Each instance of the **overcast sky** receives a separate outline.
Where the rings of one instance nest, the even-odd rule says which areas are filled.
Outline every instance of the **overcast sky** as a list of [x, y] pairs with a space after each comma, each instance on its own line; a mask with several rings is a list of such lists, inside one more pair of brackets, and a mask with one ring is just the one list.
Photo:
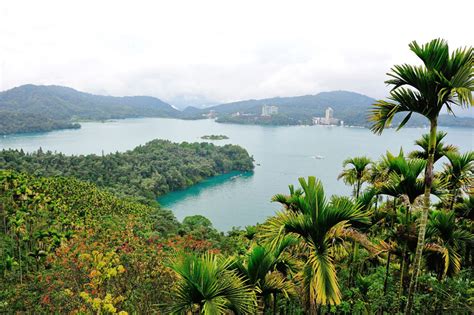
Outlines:
[[214, 102], [223, 102], [243, 99], [310, 94], [332, 90], [351, 90], [379, 98], [386, 95], [385, 74], [394, 63], [417, 62], [408, 50], [407, 44], [413, 40], [424, 42], [436, 37], [446, 38], [452, 47], [474, 45], [473, 24], [474, 1], [328, 1], [273, 1], [251, 0], [131, 1], [47, 1], [1, 0], [0, 5], [0, 91], [27, 83], [65, 85], [87, 92], [111, 95], [152, 95], [166, 100], [189, 99], [204, 99]]

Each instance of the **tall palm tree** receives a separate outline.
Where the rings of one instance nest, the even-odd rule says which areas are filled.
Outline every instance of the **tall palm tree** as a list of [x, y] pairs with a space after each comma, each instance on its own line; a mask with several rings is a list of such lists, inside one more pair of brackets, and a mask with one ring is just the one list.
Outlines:
[[[424, 180], [420, 176], [426, 166], [426, 161], [421, 159], [414, 159], [408, 160], [400, 155], [399, 157], [387, 160], [389, 167], [392, 171], [389, 173], [387, 181], [380, 187], [380, 194], [388, 195], [397, 198], [404, 199], [406, 208], [405, 211], [405, 218], [402, 222], [406, 225], [400, 230], [402, 239], [409, 239], [409, 233], [412, 229], [416, 231], [411, 218], [413, 206], [419, 197], [424, 195]], [[407, 242], [401, 242], [401, 258], [400, 277], [399, 300], [404, 290], [404, 281], [410, 258], [407, 246]], [[442, 194], [442, 190], [438, 189], [439, 185], [439, 181], [435, 179], [431, 188], [431, 194], [439, 196]]]
[[[434, 153], [434, 163], [438, 161], [439, 159], [443, 157], [448, 153], [454, 153], [458, 152], [458, 148], [453, 145], [446, 145], [441, 141], [446, 137], [447, 133], [443, 131], [438, 131], [436, 135], [436, 145]], [[416, 140], [414, 143], [422, 149], [413, 151], [409, 154], [409, 158], [417, 158], [427, 160], [428, 158], [429, 134], [423, 134], [421, 139]]]
[[474, 183], [474, 152], [471, 151], [464, 154], [454, 153], [454, 152], [446, 154], [446, 156], [449, 162], [445, 164], [444, 170], [441, 175], [446, 181], [448, 189], [451, 195], [450, 198], [449, 209], [453, 210], [456, 201], [459, 195], [471, 188]]
[[369, 174], [369, 165], [373, 162], [368, 158], [364, 156], [351, 158], [346, 159], [343, 163], [343, 167], [351, 166], [350, 168], [344, 169], [342, 173], [338, 175], [338, 179], [342, 178], [345, 183], [350, 185], [354, 185], [354, 194], [357, 199], [359, 196], [361, 187], [364, 181], [368, 178]]
[[271, 244], [276, 244], [286, 235], [293, 235], [302, 241], [301, 243], [307, 253], [304, 269], [305, 285], [310, 305], [313, 310], [317, 306], [329, 304], [338, 304], [342, 301], [334, 261], [335, 252], [338, 245], [338, 241], [344, 234], [346, 229], [354, 222], [360, 222], [369, 223], [368, 214], [363, 212], [347, 198], [333, 197], [329, 202], [325, 196], [323, 186], [315, 177], [310, 176], [307, 181], [303, 178], [299, 178], [301, 189], [296, 190], [290, 185], [290, 195], [276, 194], [272, 200], [280, 203], [284, 206], [284, 210], [268, 220], [265, 229], [265, 236], [273, 240]]
[[449, 47], [446, 41], [441, 39], [435, 39], [421, 46], [414, 40], [408, 47], [421, 59], [423, 65], [417, 66], [405, 64], [401, 65], [396, 65], [392, 68], [392, 72], [387, 74], [392, 78], [385, 82], [393, 87], [390, 93], [389, 100], [379, 100], [374, 105], [369, 119], [373, 122], [371, 129], [376, 133], [380, 134], [385, 128], [389, 126], [397, 113], [408, 112], [397, 129], [402, 128], [410, 119], [413, 113], [421, 114], [429, 120], [430, 124], [427, 165], [425, 172], [425, 183], [424, 206], [419, 225], [419, 234], [413, 272], [409, 290], [407, 306], [405, 311], [406, 315], [411, 313], [413, 304], [413, 298], [421, 265], [422, 253], [425, 243], [425, 236], [430, 206], [430, 195], [433, 178], [433, 168], [439, 112], [444, 108], [452, 113], [452, 106], [457, 105], [464, 107], [474, 106], [472, 94], [474, 90], [474, 49], [470, 47], [457, 49], [450, 54]]
[[255, 293], [251, 287], [245, 283], [245, 280], [234, 271], [229, 268], [232, 261], [229, 259], [225, 260], [218, 256], [211, 254], [205, 254], [201, 256], [196, 256], [191, 254], [182, 256], [175, 260], [170, 267], [177, 273], [179, 280], [176, 285], [175, 291], [175, 299], [170, 311], [174, 313], [179, 314], [190, 312], [193, 314], [203, 314], [210, 315], [226, 313], [230, 310], [238, 314], [254, 314], [256, 305], [256, 300]]

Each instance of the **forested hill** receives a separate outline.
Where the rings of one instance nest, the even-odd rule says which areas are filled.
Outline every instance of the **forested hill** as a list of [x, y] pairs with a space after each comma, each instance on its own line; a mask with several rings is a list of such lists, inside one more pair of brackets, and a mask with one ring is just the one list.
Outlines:
[[60, 86], [46, 86], [24, 85], [0, 93], [0, 134], [7, 134], [25, 132], [47, 131], [65, 128], [80, 128], [75, 121], [80, 120], [100, 120], [139, 117], [178, 117], [181, 112], [157, 98], [146, 96], [118, 97], [95, 95], [78, 91], [71, 88]]
[[[80, 128], [78, 121], [85, 120], [99, 120], [144, 117], [163, 117], [193, 119], [202, 119], [210, 110], [214, 110], [218, 117], [218, 122], [283, 125], [311, 124], [313, 116], [323, 116], [327, 107], [333, 107], [335, 117], [344, 121], [346, 125], [369, 126], [367, 119], [368, 113], [375, 100], [365, 95], [346, 91], [323, 92], [315, 95], [310, 95], [290, 97], [279, 97], [256, 100], [248, 100], [218, 105], [204, 109], [189, 107], [183, 111], [179, 110], [155, 97], [143, 96], [135, 96], [119, 97], [95, 95], [78, 91], [71, 88], [60, 86], [46, 86], [24, 85], [0, 93], [0, 135], [30, 132], [40, 132], [70, 128]], [[455, 117], [442, 114], [438, 123], [445, 126], [474, 127], [474, 117]], [[263, 105], [277, 105], [279, 113], [267, 119], [255, 119], [260, 116]], [[407, 126], [421, 126], [429, 124], [422, 116], [414, 115]], [[231, 115], [238, 112], [255, 116], [251, 117], [246, 115], [235, 117]], [[402, 117], [396, 117], [394, 125], [398, 124]]]
[[238, 111], [252, 113], [261, 113], [261, 107], [264, 105], [278, 105], [280, 113], [304, 113], [316, 115], [323, 114], [325, 109], [330, 106], [337, 112], [342, 113], [349, 110], [365, 109], [374, 103], [374, 99], [364, 95], [352, 92], [344, 91], [334, 91], [332, 92], [324, 92], [314, 95], [309, 95], [289, 97], [279, 97], [271, 98], [246, 100], [218, 105], [210, 108], [219, 113], [232, 113]]
[[[334, 117], [343, 120], [346, 125], [362, 126], [366, 127], [370, 125], [367, 119], [371, 106], [376, 100], [365, 95], [353, 92], [345, 91], [333, 91], [329, 92], [324, 92], [314, 95], [309, 95], [290, 97], [278, 97], [255, 100], [255, 99], [223, 104], [211, 107], [198, 111], [195, 109], [184, 111], [191, 115], [206, 113], [210, 110], [214, 110], [219, 118], [218, 121], [222, 122], [268, 124], [281, 124], [285, 125], [290, 124], [311, 124], [313, 116], [324, 116], [325, 110], [329, 107], [333, 108], [334, 112]], [[262, 105], [274, 105], [278, 106], [278, 114], [270, 119], [261, 120], [247, 119], [245, 117], [232, 117], [231, 114], [238, 112], [247, 114], [260, 115], [262, 110]], [[474, 127], [474, 119], [465, 117], [461, 118], [445, 115], [441, 115], [439, 124], [447, 126]], [[428, 121], [420, 116], [414, 115], [407, 126], [420, 126], [427, 125]], [[397, 125], [403, 117], [396, 117], [393, 125]]]
[[10, 169], [38, 176], [60, 176], [73, 177], [91, 182], [102, 188], [107, 188], [118, 195], [137, 198], [148, 204], [153, 203], [156, 197], [167, 192], [184, 188], [197, 183], [208, 177], [234, 171], [249, 171], [253, 169], [253, 160], [245, 149], [235, 145], [216, 146], [209, 143], [183, 143], [179, 144], [163, 140], [154, 140], [127, 152], [110, 154], [103, 156], [91, 155], [69, 156], [60, 153], [44, 152], [42, 150], [29, 154], [16, 150], [4, 150], [0, 152], [0, 169]]

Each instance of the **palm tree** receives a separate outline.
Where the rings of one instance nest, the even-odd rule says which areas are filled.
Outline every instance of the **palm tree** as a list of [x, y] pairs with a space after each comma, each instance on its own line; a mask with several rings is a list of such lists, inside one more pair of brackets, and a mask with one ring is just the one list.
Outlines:
[[441, 175], [446, 181], [448, 189], [451, 195], [450, 198], [449, 209], [453, 210], [455, 202], [460, 194], [471, 188], [474, 183], [474, 152], [469, 152], [464, 154], [454, 153], [450, 153], [446, 154], [446, 158], [448, 159], [449, 163], [445, 164], [445, 168]]
[[284, 210], [268, 220], [265, 229], [265, 237], [269, 238], [274, 247], [286, 235], [291, 235], [301, 240], [301, 244], [307, 254], [303, 271], [305, 282], [305, 289], [308, 294], [308, 303], [311, 309], [321, 305], [341, 303], [341, 297], [334, 260], [336, 248], [341, 245], [337, 242], [345, 233], [351, 223], [358, 222], [369, 223], [368, 214], [363, 212], [347, 198], [334, 197], [327, 201], [322, 184], [314, 177], [310, 176], [307, 181], [303, 178], [299, 178], [301, 189], [296, 190], [290, 184], [290, 195], [286, 196], [281, 194], [275, 195], [272, 200], [280, 203], [284, 206]]
[[[438, 161], [439, 159], [443, 157], [448, 153], [454, 153], [458, 152], [458, 148], [453, 145], [446, 145], [441, 141], [446, 137], [447, 133], [443, 131], [439, 131], [436, 135], [436, 145], [434, 153], [434, 163]], [[428, 158], [429, 134], [423, 134], [421, 139], [415, 141], [415, 144], [419, 146], [423, 150], [418, 150], [412, 151], [409, 155], [410, 158], [415, 158], [427, 160]]]
[[[398, 198], [405, 198], [408, 209], [407, 216], [411, 214], [411, 209], [417, 199], [425, 193], [424, 184], [424, 180], [420, 177], [423, 171], [426, 167], [426, 160], [414, 159], [408, 160], [403, 157], [398, 157], [389, 161], [388, 162], [390, 171], [385, 182], [381, 186], [378, 193]], [[444, 194], [442, 190], [443, 185], [436, 177], [433, 181], [430, 194], [440, 197]]]
[[359, 195], [362, 183], [368, 178], [369, 170], [368, 166], [373, 162], [368, 158], [363, 156], [359, 157], [350, 158], [346, 159], [343, 163], [343, 167], [352, 166], [348, 169], [344, 169], [342, 173], [338, 175], [338, 179], [342, 178], [345, 183], [349, 185], [354, 185], [354, 194], [357, 199]]
[[[380, 189], [380, 193], [382, 194], [391, 196], [395, 198], [402, 198], [406, 200], [405, 218], [403, 221], [405, 225], [402, 230], [402, 239], [408, 239], [408, 233], [411, 229], [411, 217], [412, 207], [417, 199], [424, 194], [424, 182], [420, 175], [426, 167], [426, 160], [416, 159], [408, 160], [399, 156], [399, 157], [387, 160], [389, 167], [392, 171], [388, 174], [388, 180], [384, 183]], [[402, 242], [401, 246], [402, 250], [401, 255], [400, 279], [399, 296], [399, 300], [403, 292], [404, 286], [405, 271], [408, 266], [410, 256], [409, 256], [406, 242]], [[434, 187], [439, 186], [435, 182], [432, 187], [432, 193], [438, 195], [439, 191], [434, 191]]]
[[173, 262], [170, 267], [177, 273], [179, 280], [176, 285], [175, 292], [175, 299], [174, 304], [170, 310], [174, 313], [182, 313], [191, 312], [194, 314], [207, 314], [211, 315], [215, 314], [224, 313], [230, 310], [238, 314], [254, 314], [256, 303], [255, 293], [249, 285], [245, 283], [245, 280], [234, 271], [229, 269], [232, 261], [229, 259], [225, 260], [218, 256], [208, 253], [199, 257], [191, 254], [182, 256]]
[[274, 307], [274, 313], [276, 313], [277, 295], [282, 293], [285, 298], [296, 295], [295, 286], [287, 276], [291, 270], [295, 271], [295, 263], [294, 258], [285, 251], [299, 242], [296, 238], [289, 236], [285, 236], [281, 241], [276, 248], [272, 248], [268, 245], [255, 245], [246, 256], [245, 259], [236, 259], [231, 267], [239, 272], [254, 289], [257, 293], [257, 299], [264, 313], [269, 297], [273, 295]]
[[463, 199], [463, 201], [457, 204], [454, 208], [460, 218], [466, 218], [470, 220], [474, 220], [474, 188], [470, 188], [472, 189], [469, 192], [469, 196]]
[[402, 128], [410, 119], [413, 113], [421, 114], [429, 120], [430, 124], [427, 164], [425, 172], [425, 184], [424, 205], [419, 224], [419, 234], [413, 272], [409, 290], [406, 314], [411, 314], [414, 294], [421, 265], [422, 253], [425, 243], [425, 235], [430, 205], [430, 195], [433, 178], [433, 168], [439, 112], [445, 107], [450, 113], [454, 105], [465, 107], [474, 105], [472, 94], [474, 90], [474, 51], [472, 47], [458, 49], [450, 54], [448, 43], [441, 39], [435, 39], [426, 44], [421, 46], [414, 40], [408, 47], [421, 59], [423, 65], [415, 66], [406, 64], [393, 66], [392, 72], [387, 74], [392, 78], [385, 82], [392, 86], [388, 101], [382, 100], [377, 101], [374, 105], [369, 119], [373, 122], [371, 129], [376, 133], [380, 134], [385, 128], [389, 126], [397, 113], [408, 112], [397, 129]]
[[[468, 193], [469, 195], [460, 202], [455, 205], [454, 210], [456, 215], [459, 219], [458, 222], [461, 228], [469, 231], [474, 235], [474, 225], [471, 223], [474, 219], [474, 188], [471, 188]], [[472, 266], [474, 260], [474, 256], [472, 255], [474, 247], [474, 242], [466, 243], [465, 249], [464, 260], [464, 265], [468, 266]]]
[[427, 229], [427, 242], [426, 247], [427, 251], [426, 255], [428, 256], [427, 263], [428, 268], [436, 271], [440, 280], [445, 276], [451, 276], [459, 272], [461, 268], [461, 258], [460, 251], [462, 243], [467, 243], [472, 242], [473, 236], [470, 232], [459, 227], [456, 221], [455, 213], [452, 211], [447, 212], [443, 211], [435, 211], [430, 214], [430, 218]]

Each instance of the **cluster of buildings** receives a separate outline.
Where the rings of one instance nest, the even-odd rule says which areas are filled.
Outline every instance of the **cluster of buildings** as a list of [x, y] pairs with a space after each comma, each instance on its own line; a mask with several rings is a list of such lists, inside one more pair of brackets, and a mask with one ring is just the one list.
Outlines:
[[[261, 111], [261, 117], [267, 117], [267, 118], [278, 114], [278, 107], [273, 105], [263, 105]], [[230, 115], [233, 117], [253, 117], [258, 118], [258, 115], [252, 113], [236, 112]]]
[[[263, 105], [261, 109], [261, 115], [256, 114], [252, 113], [236, 112], [231, 114], [231, 117], [240, 117], [248, 119], [252, 118], [256, 120], [261, 119], [267, 119], [279, 113], [279, 109], [278, 106], [272, 105]], [[325, 117], [312, 117], [312, 121], [313, 125], [343, 125], [343, 121], [334, 117], [334, 110], [329, 106], [325, 111]], [[217, 113], [213, 110], [211, 110], [206, 114], [202, 115], [206, 117], [212, 119], [217, 117]]]
[[333, 113], [334, 115], [334, 110], [330, 107], [328, 107], [325, 112], [325, 116], [323, 117], [313, 117], [313, 124], [316, 125], [343, 125], [343, 121], [339, 119], [335, 118], [334, 119]]
[[278, 114], [278, 107], [273, 105], [266, 105], [262, 106], [262, 111], [261, 116], [267, 117]]

